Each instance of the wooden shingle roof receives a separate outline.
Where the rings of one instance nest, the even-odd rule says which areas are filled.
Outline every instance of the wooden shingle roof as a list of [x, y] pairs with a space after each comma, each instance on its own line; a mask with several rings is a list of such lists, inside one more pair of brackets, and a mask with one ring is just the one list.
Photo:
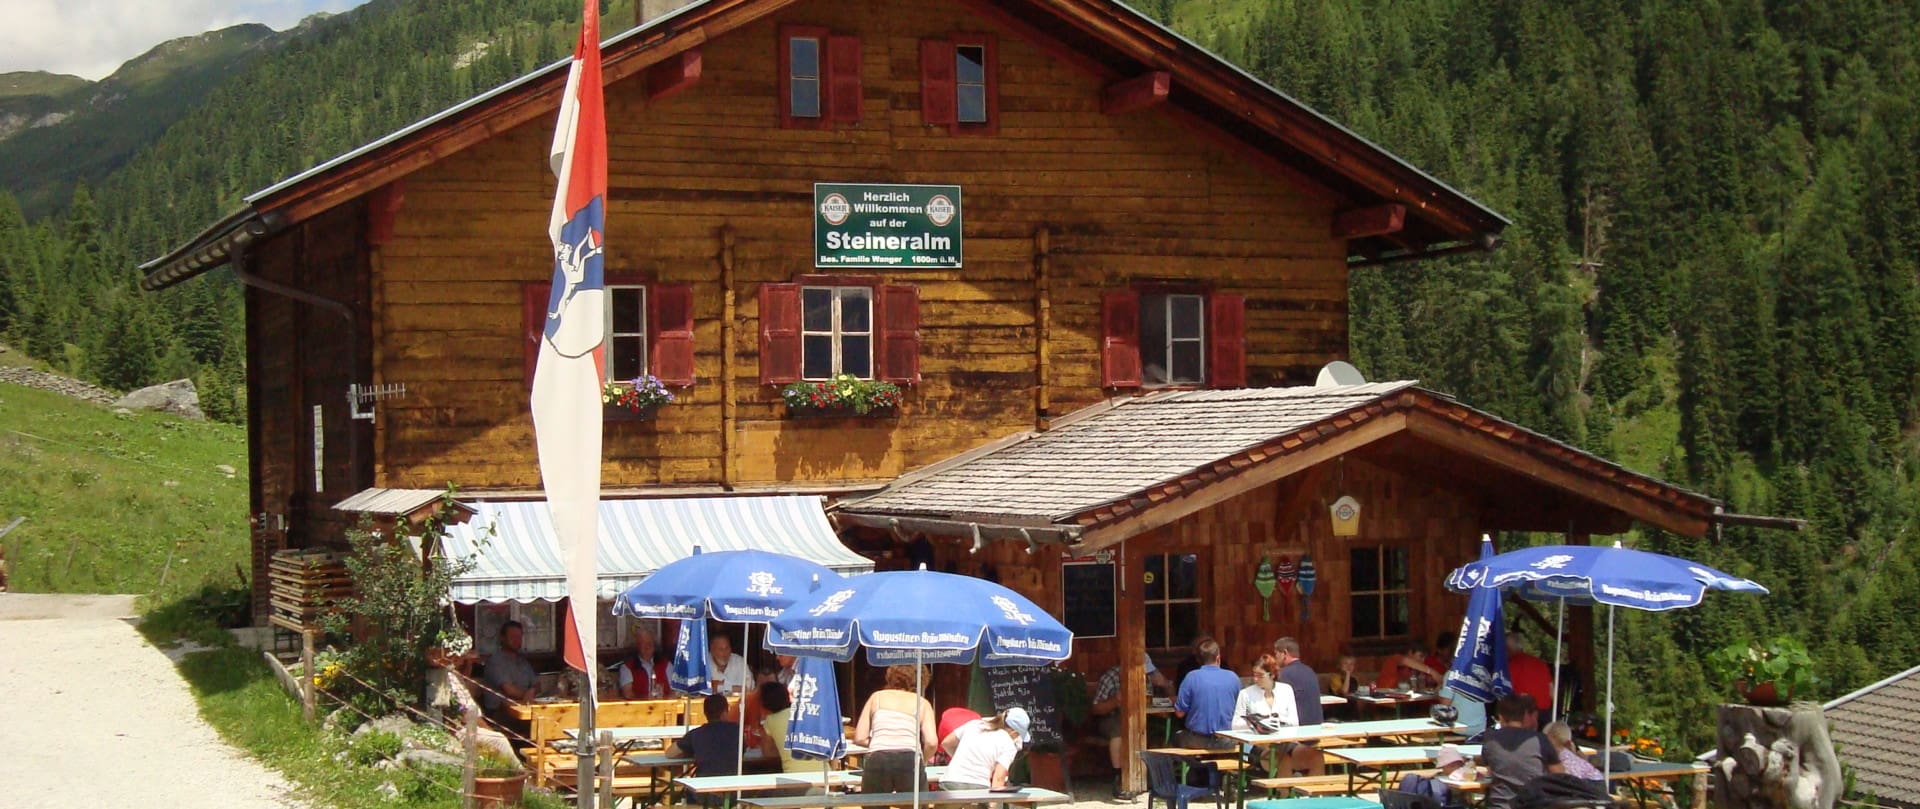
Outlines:
[[1827, 703], [1824, 707], [1831, 726], [1832, 740], [1842, 761], [1851, 766], [1855, 774], [1855, 792], [1876, 797], [1882, 804], [1893, 803], [1920, 807], [1920, 781], [1915, 781], [1916, 762], [1920, 762], [1920, 712], [1914, 709], [1920, 702], [1920, 665]]
[[1168, 392], [1099, 405], [1063, 419], [1052, 430], [1013, 437], [906, 476], [878, 494], [844, 503], [841, 510], [854, 515], [911, 517], [1012, 526], [1071, 527], [1090, 544], [1105, 545], [1225, 497], [1392, 435], [1406, 433], [1451, 453], [1470, 456], [1624, 514], [1683, 534], [1703, 535], [1717, 505], [1712, 499], [1641, 474], [1405, 381], [1342, 386]]

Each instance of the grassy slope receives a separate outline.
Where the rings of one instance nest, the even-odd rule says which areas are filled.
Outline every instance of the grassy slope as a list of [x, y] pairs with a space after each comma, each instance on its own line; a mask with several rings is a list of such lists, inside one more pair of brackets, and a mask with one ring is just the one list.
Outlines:
[[91, 83], [80, 77], [43, 71], [21, 71], [0, 74], [0, 98], [28, 96], [59, 96], [82, 89]]
[[14, 589], [29, 592], [106, 592], [152, 594], [165, 601], [195, 591], [208, 581], [232, 582], [247, 557], [247, 482], [243, 474], [229, 477], [214, 468], [222, 464], [246, 471], [245, 433], [241, 428], [147, 413], [119, 416], [106, 408], [43, 391], [0, 383], [0, 481], [0, 524], [22, 515], [28, 520], [3, 539]]
[[[380, 771], [335, 759], [349, 745], [302, 720], [299, 704], [288, 695], [257, 653], [235, 647], [188, 655], [180, 669], [198, 699], [203, 717], [228, 741], [285, 775], [316, 805], [341, 809], [453, 809], [461, 805], [458, 798], [459, 772], [446, 768], [417, 773]], [[558, 809], [572, 804], [549, 795], [530, 792], [524, 805], [530, 809]], [[390, 801], [376, 790], [384, 782], [393, 782], [400, 792]]]

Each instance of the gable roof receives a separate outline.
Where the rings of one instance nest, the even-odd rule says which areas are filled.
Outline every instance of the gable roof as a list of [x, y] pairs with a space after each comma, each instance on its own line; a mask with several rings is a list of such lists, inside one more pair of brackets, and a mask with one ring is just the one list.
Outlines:
[[1916, 761], [1920, 761], [1920, 714], [1914, 710], [1920, 703], [1920, 665], [1836, 699], [1823, 706], [1831, 727], [1832, 740], [1840, 758], [1852, 767], [1855, 773], [1855, 792], [1906, 805], [1920, 805], [1920, 785], [1913, 777]]
[[1702, 535], [1717, 506], [1713, 500], [1630, 470], [1405, 381], [1344, 386], [1178, 391], [1098, 405], [1061, 420], [1051, 431], [1022, 434], [907, 475], [880, 493], [841, 504], [849, 516], [902, 517], [1053, 529], [1046, 533], [1101, 547], [1331, 458], [1401, 434], [1449, 452], [1599, 504], [1605, 509], [1688, 535]]
[[[1290, 180], [1340, 210], [1394, 203], [1406, 207], [1406, 223], [1400, 233], [1351, 240], [1351, 249], [1370, 262], [1491, 248], [1509, 221], [1476, 201], [1123, 4], [1106, 0], [955, 0], [973, 12], [1014, 31], [1062, 59], [1107, 81], [1165, 70], [1174, 84], [1166, 112], [1222, 133], [1242, 158]], [[250, 195], [243, 206], [168, 253], [143, 264], [143, 289], [161, 289], [223, 264], [246, 245], [349, 201], [505, 130], [556, 110], [569, 64], [564, 59]], [[602, 43], [604, 77], [609, 85], [788, 6], [799, 0], [699, 0]]]

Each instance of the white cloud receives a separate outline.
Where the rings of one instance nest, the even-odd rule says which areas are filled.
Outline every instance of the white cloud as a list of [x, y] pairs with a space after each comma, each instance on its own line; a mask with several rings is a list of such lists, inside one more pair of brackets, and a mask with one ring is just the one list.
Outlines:
[[89, 0], [0, 0], [0, 73], [25, 70], [41, 70], [79, 75], [89, 79], [102, 79], [126, 61], [167, 40], [249, 22], [261, 22], [281, 31], [317, 11], [337, 12], [362, 4], [363, 0]]

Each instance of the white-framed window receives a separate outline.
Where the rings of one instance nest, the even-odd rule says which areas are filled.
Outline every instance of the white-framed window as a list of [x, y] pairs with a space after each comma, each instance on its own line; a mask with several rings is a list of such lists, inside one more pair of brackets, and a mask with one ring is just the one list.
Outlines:
[[1410, 634], [1411, 595], [1409, 550], [1405, 547], [1377, 546], [1350, 548], [1350, 576], [1351, 634], [1354, 639], [1402, 638]]
[[788, 56], [789, 109], [791, 117], [816, 119], [823, 117], [823, 43], [821, 37], [813, 35], [797, 35], [787, 38]]
[[987, 68], [987, 50], [984, 45], [962, 44], [955, 47], [955, 67], [957, 120], [963, 124], [976, 124], [987, 123], [989, 119]]
[[635, 285], [608, 285], [607, 289], [609, 305], [606, 317], [606, 333], [608, 337], [608, 348], [606, 368], [607, 381], [630, 381], [647, 372], [647, 312], [646, 287]]
[[1206, 299], [1200, 294], [1142, 294], [1141, 300], [1140, 326], [1141, 382], [1143, 386], [1200, 385], [1206, 382], [1205, 355]]
[[869, 286], [804, 286], [802, 290], [802, 379], [825, 380], [840, 374], [848, 374], [865, 379], [873, 378], [873, 292]]

